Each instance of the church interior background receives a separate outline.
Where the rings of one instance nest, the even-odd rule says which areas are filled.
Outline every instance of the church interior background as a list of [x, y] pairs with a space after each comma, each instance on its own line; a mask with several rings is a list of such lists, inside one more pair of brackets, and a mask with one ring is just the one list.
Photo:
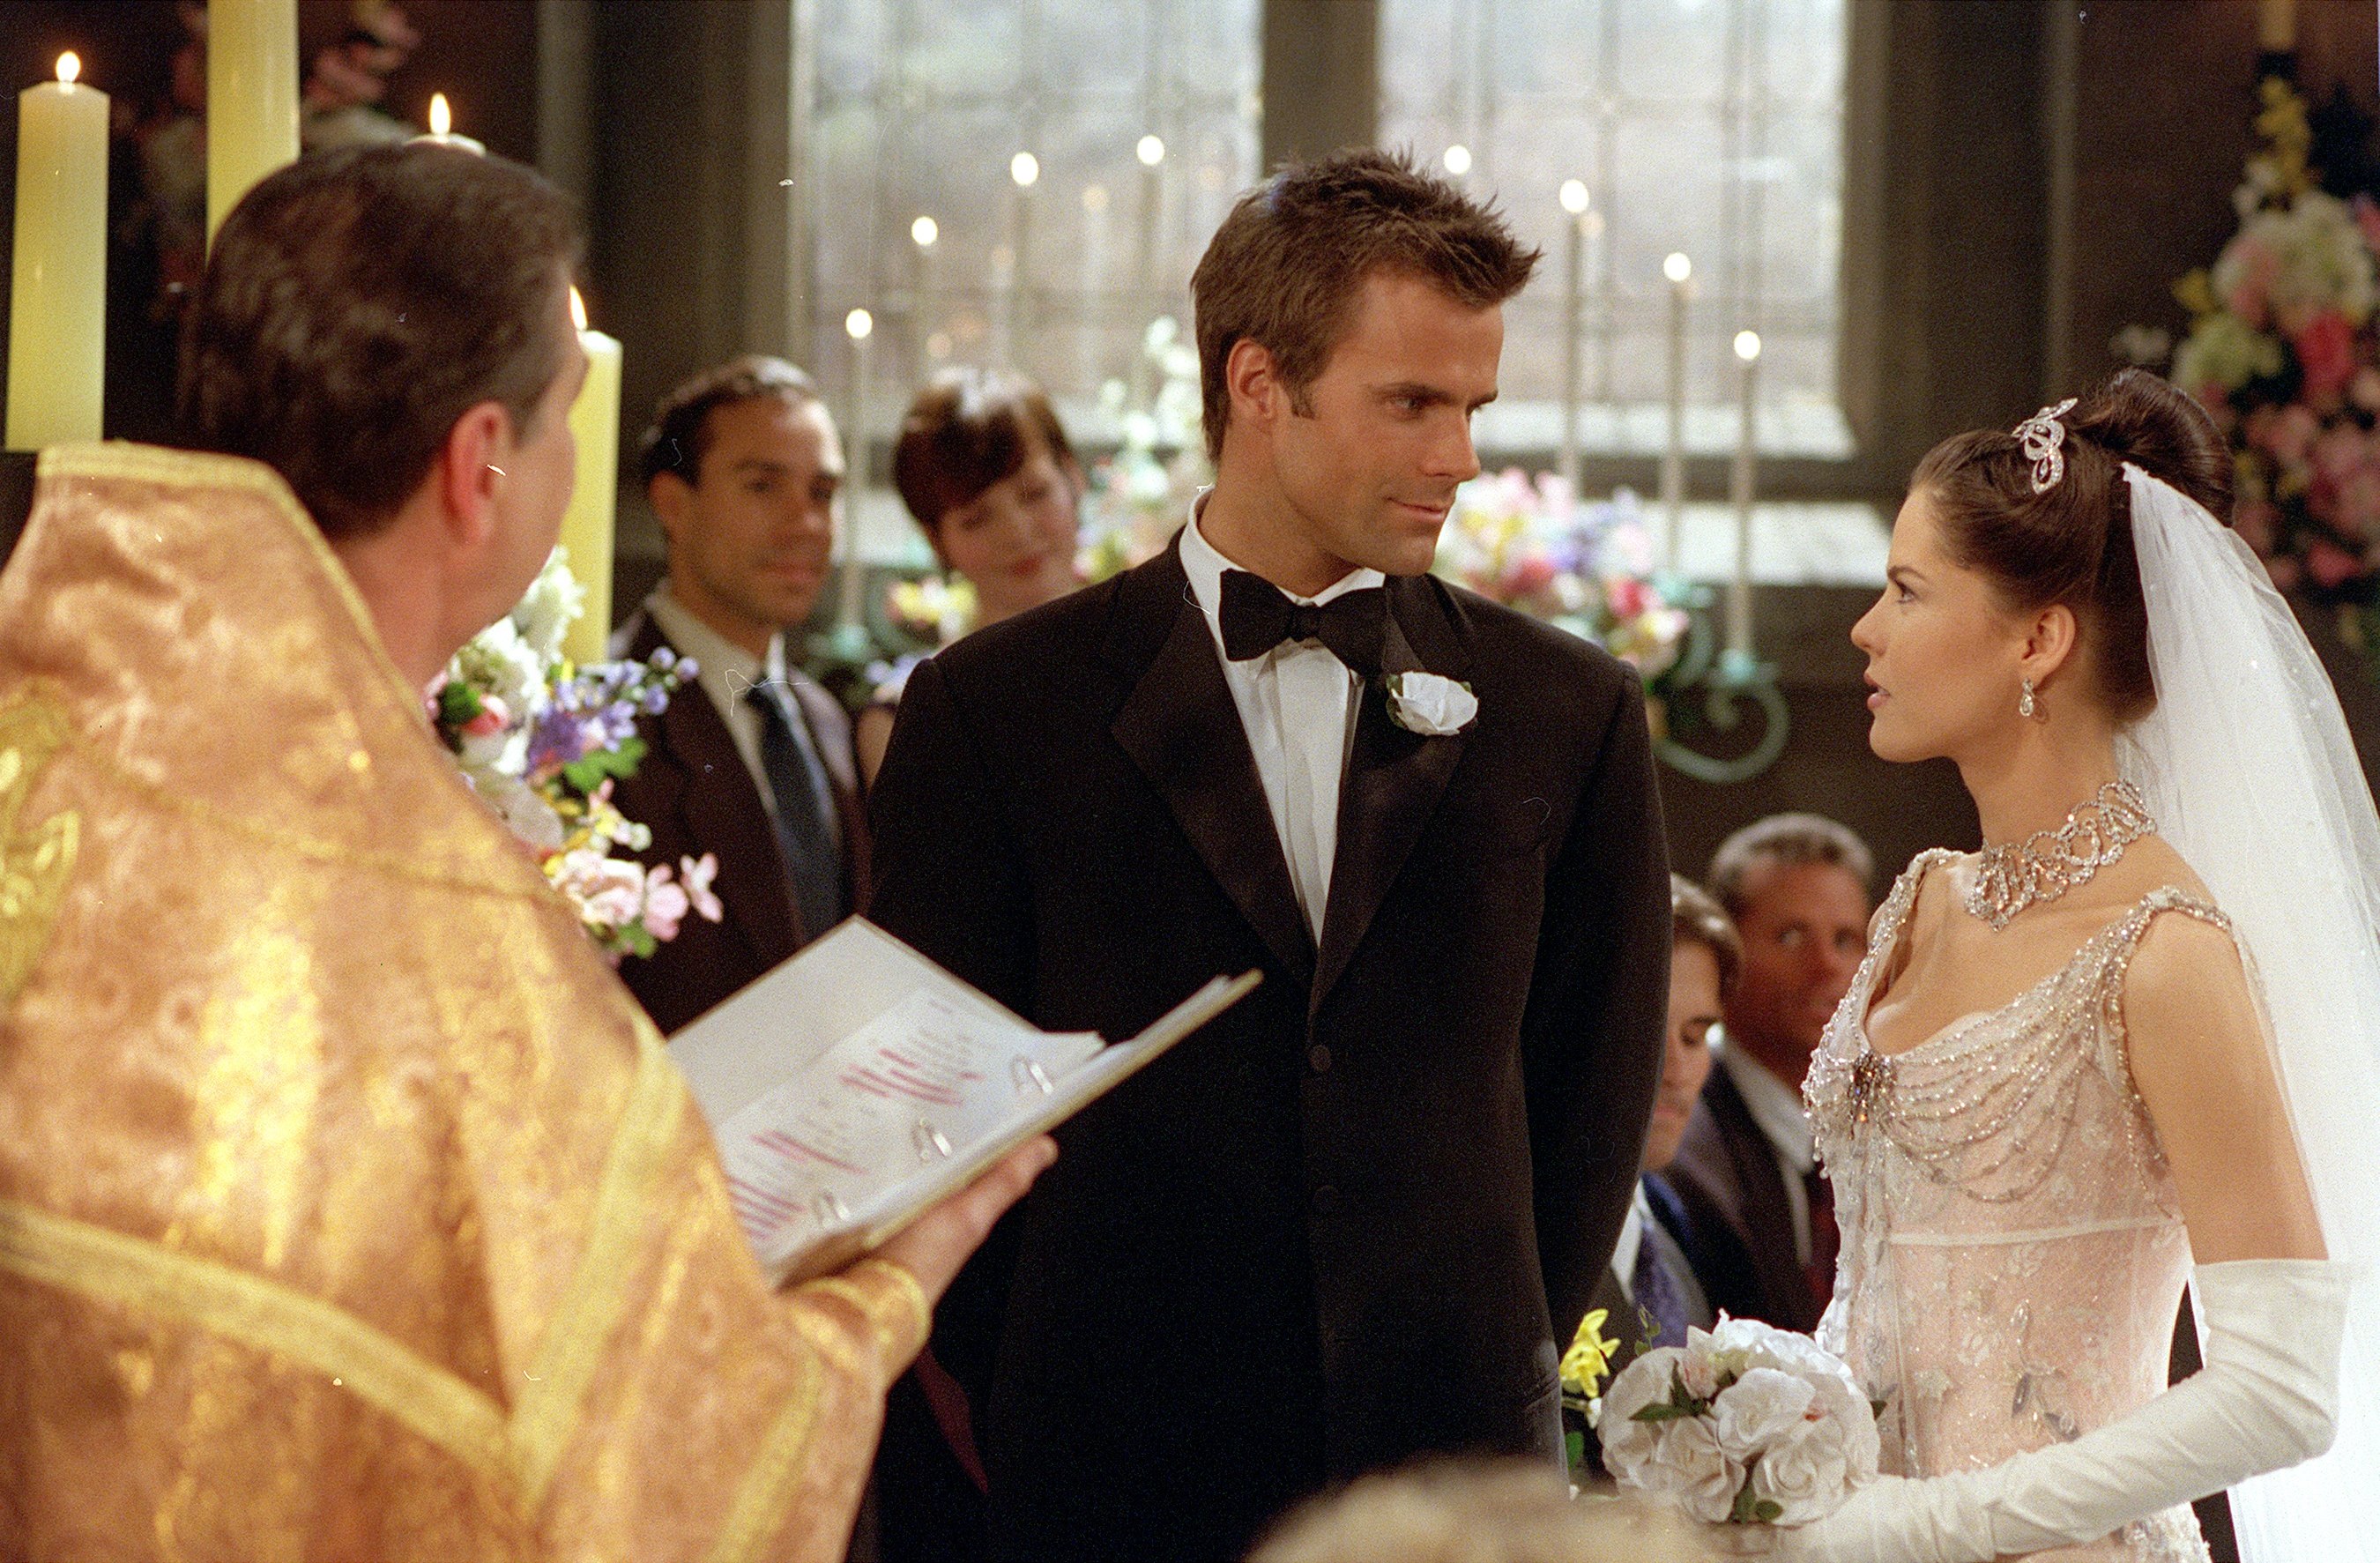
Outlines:
[[[1095, 471], [1085, 515], [1086, 559], [1115, 563], [1175, 522], [1201, 474], [1186, 279], [1234, 196], [1285, 160], [1354, 143], [1401, 147], [1500, 205], [1547, 261], [1509, 315], [1501, 397], [1476, 423], [1485, 474], [1458, 512], [1451, 569], [1617, 642], [1634, 612], [1550, 594], [1503, 545], [1546, 520], [1548, 473], [1572, 479], [1577, 515], [1635, 550], [1612, 589], [1674, 611], [1639, 651], [1663, 721], [1673, 857], [1691, 873], [1735, 826], [1784, 807], [1821, 808], [1865, 833], [1888, 869], [1927, 844], [1972, 844], [1976, 824], [1948, 765], [1889, 769], [1868, 755], [1851, 624], [1880, 588], [1889, 518], [1914, 460], [1944, 434], [2013, 420], [2132, 361], [2167, 369], [2217, 302], [2186, 284], [2240, 233], [2242, 167], [2301, 129], [2320, 186], [2346, 199], [2380, 189], [2372, 124], [2380, 60], [2372, 0], [299, 0], [310, 139], [379, 117], [421, 126], [443, 93], [457, 131], [540, 168], [581, 202], [591, 236], [584, 285], [593, 323], [624, 344], [623, 440], [666, 386], [735, 352], [777, 352], [809, 369], [856, 440], [844, 577], [812, 625], [815, 665], [853, 670], [931, 635], [913, 619], [931, 559], [888, 484], [889, 444], [912, 390], [945, 363], [1008, 365], [1046, 384]], [[194, 0], [10, 0], [0, 18], [0, 64], [13, 91], [47, 79], [66, 50], [110, 97], [104, 432], [169, 440], [175, 321], [204, 234], [187, 185], [204, 80], [189, 70]], [[2380, 587], [2380, 516], [2331, 516], [2314, 551], [2274, 541], [2368, 757], [2380, 757], [2380, 648], [2357, 645]], [[632, 608], [661, 569], [661, 536], [632, 481], [617, 494], [615, 616]], [[370, 73], [325, 69], [324, 51], [395, 12], [395, 42]], [[0, 118], [0, 170], [17, 166], [15, 115]], [[2372, 374], [2374, 327], [2357, 320], [2354, 353]], [[13, 186], [0, 180], [0, 236], [13, 232]]]

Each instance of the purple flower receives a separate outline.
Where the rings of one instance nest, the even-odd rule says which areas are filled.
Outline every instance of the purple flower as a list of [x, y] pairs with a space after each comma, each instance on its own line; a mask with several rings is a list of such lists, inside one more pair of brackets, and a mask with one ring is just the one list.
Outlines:
[[577, 761], [592, 747], [582, 717], [557, 707], [550, 709], [537, 723], [530, 737], [526, 762], [531, 774]]

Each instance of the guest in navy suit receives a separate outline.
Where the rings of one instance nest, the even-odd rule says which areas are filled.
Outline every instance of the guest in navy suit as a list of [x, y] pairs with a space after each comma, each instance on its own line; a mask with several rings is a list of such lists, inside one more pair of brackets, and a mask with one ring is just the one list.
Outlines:
[[675, 1031], [777, 965], [860, 905], [868, 891], [869, 852], [847, 719], [835, 699], [787, 660], [785, 636], [808, 617], [826, 577], [846, 467], [834, 424], [808, 375], [778, 358], [744, 357], [695, 377], [663, 397], [642, 442], [642, 472], [667, 543], [669, 575], [613, 639], [614, 653], [647, 660], [664, 648], [698, 663], [698, 681], [638, 730], [649, 747], [637, 774], [615, 790], [621, 808], [650, 830], [650, 863], [715, 854], [722, 921], [686, 920], [655, 955], [626, 962], [621, 975], [664, 1034]]

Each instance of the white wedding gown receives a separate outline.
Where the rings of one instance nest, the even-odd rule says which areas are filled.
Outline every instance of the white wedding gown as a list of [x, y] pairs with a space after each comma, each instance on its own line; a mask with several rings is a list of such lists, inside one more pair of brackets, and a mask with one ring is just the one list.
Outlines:
[[[1934, 868], [1955, 854], [1925, 853], [1904, 872], [1876, 917], [1871, 951], [1828, 1029], [1807, 1079], [1806, 1097], [1843, 1237], [1835, 1296], [1818, 1329], [1819, 1343], [1846, 1359], [1871, 1399], [1881, 1403], [1882, 1471], [1917, 1478], [1986, 1468], [2123, 1418], [2165, 1390], [2175, 1315], [2192, 1257], [2172, 1178], [2129, 1072], [2119, 999], [2131, 955], [2156, 916], [2192, 916], [2228, 929], [2214, 907], [2177, 889], [2157, 890], [2082, 945], [2062, 968], [2002, 1008], [1964, 1018], [1905, 1051], [1885, 1057], [1869, 1048], [1864, 1023], [1877, 987], [1905, 962], [1904, 939], [1918, 895], [1951, 893]], [[2180, 1506], [2138, 1521], [2100, 1543], [2036, 1555], [2042, 1558], [2204, 1563], [2208, 1555], [2191, 1509]]]

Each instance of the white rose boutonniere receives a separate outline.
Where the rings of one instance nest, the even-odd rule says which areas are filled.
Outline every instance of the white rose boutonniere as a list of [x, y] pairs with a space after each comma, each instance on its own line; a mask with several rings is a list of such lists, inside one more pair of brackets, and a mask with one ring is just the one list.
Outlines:
[[1391, 719], [1400, 726], [1427, 738], [1460, 733], [1475, 721], [1480, 705], [1469, 685], [1443, 676], [1424, 672], [1409, 672], [1390, 675], [1384, 680]]

